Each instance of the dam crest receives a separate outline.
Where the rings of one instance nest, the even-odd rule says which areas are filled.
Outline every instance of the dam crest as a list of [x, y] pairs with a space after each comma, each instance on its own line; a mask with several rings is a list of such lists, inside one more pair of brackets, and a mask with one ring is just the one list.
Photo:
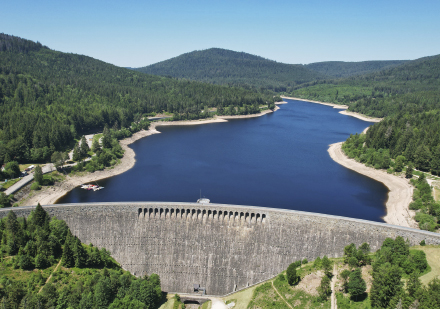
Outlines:
[[[50, 215], [65, 220], [71, 230], [82, 242], [107, 249], [123, 268], [138, 276], [156, 273], [160, 275], [163, 290], [169, 292], [191, 293], [195, 283], [205, 287], [208, 295], [224, 295], [271, 278], [287, 268], [290, 263], [302, 259], [314, 260], [317, 256], [341, 257], [345, 246], [351, 243], [359, 245], [365, 242], [369, 243], [372, 251], [378, 250], [385, 238], [401, 236], [413, 245], [419, 244], [423, 239], [428, 244], [440, 244], [440, 234], [370, 221], [320, 214], [263, 207], [215, 204], [152, 202], [116, 202], [108, 203], [68, 204], [48, 205], [43, 207]], [[18, 216], [28, 216], [34, 207], [0, 208], [0, 217], [4, 217], [11, 209]]]

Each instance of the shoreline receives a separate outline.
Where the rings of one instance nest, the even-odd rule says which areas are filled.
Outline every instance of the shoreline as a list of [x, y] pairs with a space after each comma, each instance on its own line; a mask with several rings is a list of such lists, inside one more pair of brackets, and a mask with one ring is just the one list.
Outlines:
[[383, 120], [383, 118], [379, 118], [367, 116], [359, 113], [347, 111], [348, 110], [344, 110], [339, 112], [341, 114], [353, 117], [367, 122], [375, 122], [375, 123], [379, 122]]
[[39, 191], [30, 191], [37, 192], [35, 195], [24, 199], [23, 206], [34, 206], [38, 204], [45, 205], [55, 204], [58, 200], [76, 187], [85, 183], [94, 182], [124, 173], [133, 167], [136, 161], [135, 156], [135, 152], [128, 145], [148, 136], [161, 133], [155, 128], [162, 126], [175, 126], [200, 125], [204, 124], [228, 122], [228, 119], [236, 119], [260, 117], [267, 114], [272, 113], [280, 109], [277, 105], [274, 110], [265, 110], [258, 114], [230, 116], [215, 116], [210, 119], [174, 121], [176, 122], [166, 121], [152, 122], [148, 130], [142, 130], [135, 133], [130, 137], [119, 141], [121, 146], [124, 151], [124, 154], [119, 163], [112, 168], [108, 168], [100, 171], [96, 171], [93, 173], [85, 172], [85, 175], [77, 176], [66, 176], [65, 180], [52, 186], [43, 189]]
[[372, 117], [355, 112], [348, 111], [349, 106], [345, 105], [342, 105], [331, 103], [317, 101], [298, 98], [293, 97], [281, 96], [281, 98], [284, 98], [293, 100], [297, 100], [307, 102], [324, 105], [328, 106], [332, 106], [334, 108], [339, 109], [343, 109], [338, 113], [345, 115], [353, 117], [364, 121], [371, 122], [379, 122], [384, 118], [380, 118]]
[[388, 198], [386, 205], [387, 214], [383, 218], [386, 223], [395, 225], [419, 229], [418, 225], [414, 219], [415, 212], [409, 209], [409, 205], [412, 201], [413, 189], [408, 180], [385, 172], [385, 171], [374, 169], [347, 157], [342, 150], [342, 142], [329, 145], [328, 151], [331, 158], [337, 163], [345, 167], [382, 183], [389, 189]]
[[304, 101], [306, 102], [318, 104], [329, 106], [332, 106], [333, 108], [340, 109], [347, 109], [350, 107], [346, 105], [345, 105], [330, 103], [326, 102], [322, 102], [318, 101], [310, 100], [299, 98], [283, 96], [279, 96], [282, 98], [294, 100]]

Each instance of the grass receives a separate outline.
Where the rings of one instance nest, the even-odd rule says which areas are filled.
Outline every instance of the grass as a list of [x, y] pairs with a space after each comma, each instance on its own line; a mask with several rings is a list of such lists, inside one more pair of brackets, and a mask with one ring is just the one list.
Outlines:
[[16, 178], [16, 179], [9, 180], [5, 183], [2, 185], [2, 189], [4, 189], [5, 190], [9, 188], [20, 180], [20, 178]]
[[225, 302], [228, 303], [228, 301], [234, 301], [235, 303], [234, 309], [247, 309], [249, 304], [252, 299], [254, 292], [254, 290], [262, 284], [254, 286], [253, 286], [235, 293], [221, 299]]
[[302, 290], [295, 288], [295, 286], [289, 286], [286, 280], [282, 281], [278, 277], [273, 283], [277, 290], [292, 307], [299, 308], [331, 308], [330, 301], [322, 303], [318, 301], [318, 297], [310, 295]]
[[103, 136], [103, 133], [98, 133], [100, 134], [95, 134], [93, 137], [93, 141], [97, 140], [99, 143], [99, 139]]
[[369, 298], [366, 298], [361, 301], [357, 301], [357, 302], [352, 300], [348, 297], [344, 297], [342, 293], [336, 293], [337, 303], [338, 309], [369, 309], [372, 307], [371, 306]]
[[211, 309], [212, 302], [210, 301], [206, 302], [201, 306], [201, 309]]
[[271, 282], [267, 282], [255, 288], [252, 299], [247, 307], [250, 309], [270, 309], [274, 308], [279, 309], [290, 309], [286, 304], [275, 291], [272, 287]]
[[431, 271], [427, 273], [420, 277], [421, 282], [425, 285], [426, 285], [432, 280], [437, 277], [438, 279], [440, 276], [440, 246], [436, 246], [431, 245], [427, 246], [417, 246], [412, 248], [416, 249], [421, 250], [425, 252], [428, 263], [431, 269]]

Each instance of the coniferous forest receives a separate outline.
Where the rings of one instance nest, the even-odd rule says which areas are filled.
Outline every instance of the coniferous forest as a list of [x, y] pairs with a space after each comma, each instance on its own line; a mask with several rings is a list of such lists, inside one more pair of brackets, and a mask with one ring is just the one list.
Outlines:
[[0, 308], [140, 308], [157, 308], [163, 301], [159, 275], [154, 274], [141, 278], [137, 278], [121, 268], [104, 248], [99, 249], [91, 245], [82, 244], [78, 238], [72, 234], [65, 222], [54, 217], [50, 218], [46, 211], [39, 204], [28, 218], [18, 217], [11, 210], [6, 217], [0, 220], [0, 236], [1, 240], [0, 253], [2, 273], [0, 280]]
[[274, 96], [240, 88], [213, 85], [190, 81], [180, 81], [170, 78], [149, 75], [114, 66], [86, 56], [64, 53], [52, 50], [42, 44], [0, 33], [0, 163], [12, 161], [25, 162], [46, 162], [55, 151], [65, 151], [68, 145], [85, 133], [94, 130], [102, 130], [106, 125], [112, 128], [116, 122], [120, 127], [130, 127], [135, 119], [141, 119], [146, 114], [167, 112], [174, 114], [179, 119], [192, 119], [205, 118], [208, 114], [203, 112], [208, 108], [216, 108], [220, 110], [240, 108], [252, 112], [260, 112], [259, 106], [274, 103]]

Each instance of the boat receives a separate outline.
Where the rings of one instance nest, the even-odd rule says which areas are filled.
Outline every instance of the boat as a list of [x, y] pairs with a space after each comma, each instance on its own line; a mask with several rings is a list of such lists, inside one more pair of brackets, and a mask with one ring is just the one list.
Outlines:
[[87, 184], [89, 185], [84, 184], [82, 186], [81, 184], [81, 189], [84, 189], [90, 191], [97, 191], [103, 189], [105, 188], [103, 187], [102, 187], [96, 184], [97, 185], [93, 184]]
[[204, 197], [202, 199], [201, 194], [201, 189], [200, 191], [200, 197], [197, 201], [197, 203], [205, 204], [210, 203], [210, 199], [208, 199]]

